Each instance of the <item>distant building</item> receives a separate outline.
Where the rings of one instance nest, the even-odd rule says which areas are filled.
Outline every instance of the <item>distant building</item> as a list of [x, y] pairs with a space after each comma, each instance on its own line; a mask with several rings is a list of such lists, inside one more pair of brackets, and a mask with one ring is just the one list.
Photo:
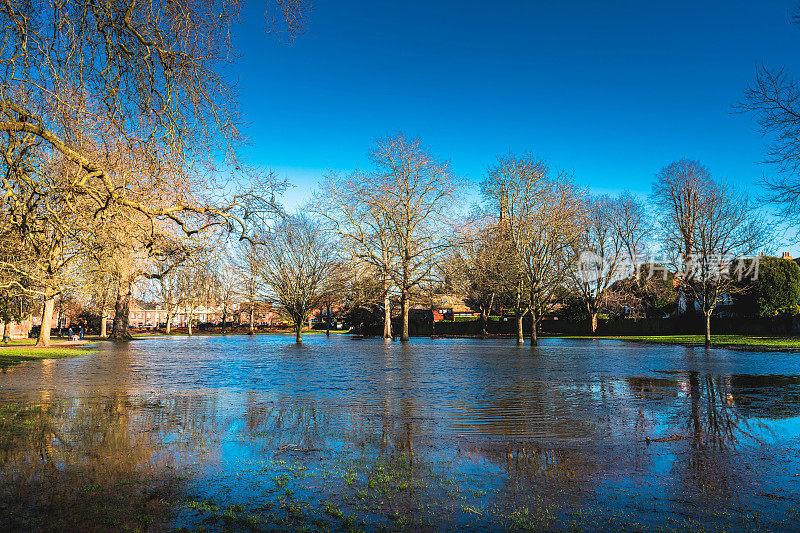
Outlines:
[[28, 338], [32, 327], [32, 319], [28, 319], [21, 322], [12, 322], [8, 324], [9, 332], [4, 332], [4, 325], [0, 323], [0, 332], [4, 333], [0, 338], [7, 336], [12, 340], [23, 339]]
[[[139, 300], [133, 300], [129, 306], [129, 327], [144, 329], [165, 327], [167, 320], [167, 309], [162, 302], [146, 302]], [[223, 308], [221, 304], [205, 304], [194, 308], [192, 312], [184, 306], [180, 306], [174, 311], [171, 321], [171, 327], [187, 327], [190, 317], [194, 323], [218, 323], [222, 322]], [[234, 306], [228, 310], [227, 320], [233, 322], [241, 313], [239, 306]], [[104, 314], [109, 327], [113, 321], [114, 309], [109, 309]]]
[[466, 302], [466, 296], [455, 294], [444, 294], [432, 296], [431, 307], [434, 322], [438, 322], [447, 321], [452, 322], [459, 318], [474, 318], [480, 316], [480, 313], [475, 312]]

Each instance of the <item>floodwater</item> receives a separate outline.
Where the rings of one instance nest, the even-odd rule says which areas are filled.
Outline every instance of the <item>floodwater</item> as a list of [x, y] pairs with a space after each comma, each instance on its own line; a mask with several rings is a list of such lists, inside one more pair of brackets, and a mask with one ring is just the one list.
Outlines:
[[281, 530], [625, 530], [800, 530], [800, 354], [746, 352], [620, 342], [544, 339], [539, 347], [517, 347], [511, 339], [414, 339], [406, 345], [375, 339], [313, 335], [297, 347], [288, 336], [228, 336], [156, 338], [99, 345], [99, 353], [75, 358], [25, 363], [0, 374], [0, 529]]

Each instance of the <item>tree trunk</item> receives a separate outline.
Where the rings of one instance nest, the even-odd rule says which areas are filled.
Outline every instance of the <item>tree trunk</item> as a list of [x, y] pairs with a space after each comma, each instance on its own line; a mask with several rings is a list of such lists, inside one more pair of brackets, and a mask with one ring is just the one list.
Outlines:
[[711, 313], [705, 313], [705, 346], [710, 348], [711, 344]]
[[388, 295], [384, 298], [384, 323], [383, 338], [392, 338], [391, 309], [391, 301]]
[[591, 332], [593, 335], [596, 334], [598, 326], [598, 313], [593, 311], [591, 313], [590, 311], [591, 328]]
[[166, 324], [165, 331], [167, 335], [169, 335], [171, 331], [171, 322], [173, 318], [172, 312], [168, 310], [166, 317]]
[[227, 306], [223, 306], [222, 320], [221, 333], [226, 333], [226, 328], [227, 310]]
[[519, 313], [518, 311], [517, 316], [517, 344], [524, 344], [523, 323], [524, 313]]
[[192, 318], [193, 312], [189, 312], [187, 315], [187, 320], [188, 336], [192, 337], [193, 332], [192, 331]]
[[255, 308], [254, 303], [251, 302], [250, 308], [249, 311], [249, 335], [254, 335], [255, 330], [254, 328], [255, 312]]
[[50, 338], [52, 317], [54, 309], [54, 296], [50, 296], [45, 299], [42, 313], [40, 330], [36, 345], [38, 347], [50, 347]]
[[108, 292], [108, 286], [104, 290], [102, 299], [101, 303], [100, 318], [100, 337], [104, 339], [107, 335], [107, 325], [106, 321], [105, 312], [107, 306]]
[[304, 322], [302, 319], [299, 319], [295, 320], [295, 325], [296, 343], [302, 343], [302, 327]]
[[531, 314], [532, 318], [530, 344], [534, 346], [538, 345], [538, 333], [537, 328], [538, 322], [532, 310]]
[[62, 329], [63, 307], [63, 295], [59, 300], [58, 317], [57, 321], [58, 335], [60, 337], [62, 337]]
[[401, 298], [402, 312], [402, 326], [401, 341], [405, 342], [409, 341], [410, 337], [409, 332], [409, 306], [410, 308], [409, 296], [407, 292], [403, 291]]
[[3, 331], [3, 335], [2, 339], [4, 343], [8, 343], [10, 339], [10, 327], [11, 323], [9, 320], [8, 322], [4, 322], [3, 327], [4, 327]]
[[488, 307], [484, 312], [483, 310], [481, 315], [482, 321], [482, 333], [483, 337], [488, 337], [487, 328], [487, 323], [488, 315], [490, 315], [492, 310], [495, 297], [495, 293], [492, 293]]
[[327, 315], [326, 318], [326, 336], [330, 336], [331, 308], [329, 302], [326, 306]]
[[115, 307], [115, 311], [110, 338], [116, 340], [128, 340], [132, 339], [129, 329], [129, 314], [130, 302], [132, 295], [132, 279], [128, 276], [120, 276]]

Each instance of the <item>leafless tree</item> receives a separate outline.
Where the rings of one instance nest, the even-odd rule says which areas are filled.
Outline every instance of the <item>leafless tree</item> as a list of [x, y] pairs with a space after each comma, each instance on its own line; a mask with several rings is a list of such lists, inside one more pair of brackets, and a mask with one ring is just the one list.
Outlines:
[[[244, 169], [236, 161], [238, 111], [224, 73], [231, 56], [228, 28], [239, 10], [239, 2], [168, 0], [100, 4], [93, 0], [49, 0], [11, 1], [0, 6], [0, 21], [5, 33], [0, 55], [0, 130], [4, 133], [2, 154], [6, 177], [2, 186], [3, 200], [27, 246], [44, 260], [36, 260], [39, 296], [43, 298], [43, 321], [38, 344], [49, 344], [50, 314], [73, 253], [71, 247], [88, 241], [88, 235], [76, 235], [75, 216], [101, 221], [127, 210], [138, 212], [155, 226], [168, 225], [189, 235], [218, 222], [244, 233], [254, 211], [274, 209], [256, 187], [237, 190], [231, 198], [220, 198], [214, 170], [218, 154], [224, 154], [229, 168]], [[291, 34], [295, 33], [310, 4], [290, 1], [279, 1]], [[127, 277], [120, 276], [120, 297], [127, 298]], [[112, 335], [127, 336], [118, 326]]]
[[608, 195], [588, 198], [581, 222], [582, 231], [577, 243], [577, 264], [570, 277], [573, 285], [584, 304], [589, 315], [592, 334], [596, 333], [599, 313], [603, 308], [612, 284], [623, 277], [620, 268], [625, 266], [626, 255], [625, 245], [620, 234], [612, 221], [617, 216], [613, 208], [613, 201]]
[[683, 283], [698, 303], [705, 319], [705, 345], [711, 346], [711, 317], [721, 296], [742, 289], [735, 269], [743, 267], [736, 260], [756, 252], [770, 239], [770, 231], [758, 214], [748, 196], [727, 185], [712, 181], [705, 183], [699, 194], [696, 208], [698, 215], [695, 227], [691, 260], [685, 263], [686, 269], [680, 273]]
[[800, 214], [800, 134], [800, 86], [797, 80], [782, 69], [772, 70], [763, 67], [757, 70], [755, 78], [745, 91], [743, 102], [735, 106], [738, 111], [752, 115], [756, 122], [758, 131], [770, 141], [765, 162], [775, 166], [778, 175], [765, 177], [762, 182], [766, 189], [766, 200], [778, 206], [780, 215], [792, 225], [796, 225]]
[[260, 273], [263, 267], [260, 247], [251, 241], [242, 241], [236, 249], [234, 261], [237, 281], [235, 296], [240, 303], [240, 318], [242, 310], [246, 310], [248, 318], [248, 329], [250, 335], [254, 335], [257, 308], [267, 300], [267, 289], [265, 282]]
[[[224, 154], [233, 163], [240, 138], [237, 127], [239, 117], [232, 91], [224, 74], [232, 56], [229, 27], [238, 14], [240, 2], [171, 0], [99, 4], [93, 0], [36, 0], [7, 2], [0, 6], [0, 21], [4, 30], [4, 45], [0, 51], [0, 130], [6, 134], [5, 163], [10, 170], [19, 168], [21, 155], [65, 169], [66, 176], [59, 190], [65, 197], [86, 199], [94, 216], [114, 206], [134, 209], [155, 220], [169, 221], [186, 230], [185, 214], [219, 217], [243, 227], [250, 199], [245, 192], [224, 203], [204, 201], [201, 196], [185, 202], [151, 203], [137, 197], [137, 180], [116, 173], [117, 160], [108, 153], [136, 153], [136, 165], [159, 181], [170, 182], [174, 190], [201, 193], [213, 173], [215, 154]], [[21, 190], [36, 188], [41, 191], [55, 190], [41, 179], [49, 174], [21, 171], [10, 174], [5, 184], [5, 198], [13, 200]], [[297, 23], [307, 13], [306, 2], [280, 1], [283, 11]]]
[[409, 341], [409, 313], [415, 291], [430, 279], [432, 273], [448, 249], [457, 244], [453, 203], [460, 188], [451, 175], [449, 163], [435, 159], [418, 138], [409, 138], [401, 132], [390, 137], [378, 140], [370, 153], [371, 159], [386, 202], [382, 210], [386, 219], [390, 248], [393, 252], [389, 273], [400, 294], [402, 321], [401, 341]]
[[571, 275], [572, 284], [583, 302], [589, 315], [592, 334], [597, 333], [597, 315], [605, 308], [611, 295], [618, 302], [621, 296], [619, 283], [616, 291], [612, 291], [612, 285], [629, 277], [638, 283], [641, 279], [637, 267], [644, 258], [645, 242], [648, 232], [643, 206], [628, 193], [624, 193], [618, 198], [612, 198], [606, 195], [588, 198], [582, 218], [582, 230], [577, 249], [577, 267]]
[[413, 298], [420, 286], [429, 280], [437, 262], [454, 243], [454, 237], [452, 201], [460, 187], [452, 178], [448, 163], [434, 158], [418, 138], [410, 138], [401, 132], [388, 137], [377, 140], [369, 153], [373, 168], [368, 173], [357, 172], [345, 178], [329, 177], [317, 209], [334, 227], [335, 231], [349, 243], [357, 256], [378, 268], [384, 274], [384, 337], [391, 337], [391, 315], [390, 296], [392, 284], [400, 295], [402, 326], [401, 341], [409, 340], [409, 326], [408, 317]]
[[258, 249], [259, 260], [257, 264], [258, 272], [268, 287], [270, 299], [293, 321], [297, 343], [302, 342], [302, 328], [309, 318], [311, 311], [320, 305], [325, 282], [329, 275], [334, 253], [330, 240], [320, 226], [303, 214], [286, 217], [274, 227], [267, 243]]
[[239, 273], [234, 266], [234, 261], [225, 243], [221, 242], [215, 248], [213, 262], [213, 281], [216, 288], [216, 299], [221, 308], [221, 330], [224, 334], [227, 329], [227, 322], [233, 311], [237, 306], [238, 302], [238, 298], [237, 294], [240, 281]]
[[352, 277], [352, 269], [351, 264], [345, 258], [339, 257], [332, 257], [330, 263], [328, 274], [323, 282], [320, 298], [320, 305], [325, 311], [326, 336], [330, 335], [331, 324], [333, 315], [333, 308], [336, 307], [340, 310], [344, 307], [344, 303], [348, 289], [348, 285]]
[[383, 338], [392, 338], [392, 310], [391, 299], [393, 285], [391, 275], [391, 270], [397, 252], [392, 245], [388, 213], [391, 208], [390, 199], [385, 190], [384, 176], [357, 171], [347, 175], [331, 174], [325, 177], [321, 191], [314, 206], [314, 211], [329, 223], [333, 232], [340, 236], [345, 247], [349, 248], [355, 259], [373, 266], [381, 275], [383, 286]]
[[[696, 245], [697, 230], [701, 213], [703, 192], [711, 185], [711, 175], [707, 168], [699, 162], [688, 160], [684, 158], [665, 167], [658, 173], [652, 188], [651, 199], [660, 216], [660, 236], [666, 252], [672, 257], [673, 267], [677, 270], [684, 269], [684, 262], [691, 261]], [[693, 294], [690, 292], [685, 294], [687, 312], [691, 315], [695, 315], [695, 305], [693, 299]]]
[[185, 294], [184, 292], [185, 284], [183, 283], [181, 270], [187, 257], [184, 255], [165, 258], [163, 261], [158, 262], [158, 276], [154, 278], [153, 294], [154, 300], [160, 302], [164, 309], [165, 313], [165, 332], [169, 335], [171, 331], [174, 320], [178, 311], [184, 305]]
[[526, 153], [520, 156], [512, 155], [498, 157], [497, 163], [489, 168], [482, 186], [484, 197], [499, 208], [499, 230], [504, 237], [508, 253], [501, 283], [517, 315], [517, 343], [523, 343], [523, 318], [529, 311], [532, 316], [531, 344], [538, 344], [538, 326], [559, 287], [563, 286], [574, 264], [573, 252], [580, 233], [580, 219], [583, 207], [583, 192], [576, 187], [564, 172], [552, 176], [547, 163]]
[[138, 225], [136, 216], [128, 218], [120, 215], [108, 226], [104, 236], [104, 247], [109, 250], [114, 276], [117, 282], [113, 324], [110, 338], [122, 340], [131, 338], [128, 327], [130, 305], [135, 287], [140, 280], [156, 280], [168, 274], [190, 256], [200, 247], [179, 235], [173, 235], [168, 232], [152, 232], [152, 227], [145, 224], [144, 231], [137, 231], [143, 227]]
[[178, 272], [178, 281], [182, 298], [182, 308], [186, 319], [188, 336], [192, 336], [195, 316], [199, 308], [203, 307], [208, 311], [214, 304], [215, 280], [213, 274], [213, 252], [207, 248], [203, 248], [188, 256], [181, 266]]
[[487, 320], [501, 291], [501, 273], [504, 267], [504, 244], [492, 217], [481, 216], [476, 220], [464, 226], [461, 245], [453, 248], [451, 260], [445, 264], [447, 281], [454, 291], [466, 296], [466, 303], [480, 312], [482, 335], [487, 336]]
[[641, 264], [647, 260], [653, 235], [654, 225], [647, 211], [645, 204], [630, 193], [626, 191], [619, 195], [612, 203], [612, 207], [614, 214], [610, 221], [621, 240], [624, 248], [625, 254], [634, 270], [634, 275], [638, 284], [643, 279], [638, 274]]
[[1, 213], [0, 218], [0, 317], [3, 323], [3, 342], [9, 342], [11, 323], [23, 321], [30, 316], [32, 305], [31, 281], [28, 274], [32, 271], [31, 264], [31, 259], [24, 246], [23, 240], [20, 234], [12, 229], [13, 225], [8, 223], [8, 213]]

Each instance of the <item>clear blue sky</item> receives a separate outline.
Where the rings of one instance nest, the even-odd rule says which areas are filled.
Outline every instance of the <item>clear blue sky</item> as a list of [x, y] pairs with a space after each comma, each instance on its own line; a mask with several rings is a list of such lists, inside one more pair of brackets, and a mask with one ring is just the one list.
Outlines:
[[347, 169], [366, 165], [366, 153], [373, 139], [399, 129], [422, 137], [436, 155], [450, 159], [455, 173], [475, 183], [498, 153], [528, 150], [575, 174], [575, 180], [597, 192], [631, 191], [647, 195], [654, 174], [664, 165], [683, 156], [704, 161], [716, 176], [749, 186], [768, 168], [758, 164], [764, 153], [764, 141], [754, 130], [751, 118], [731, 112], [758, 65], [785, 66], [800, 77], [800, 25], [788, 24], [795, 0], [656, 2], [556, 2], [512, 1], [474, 2], [316, 0], [307, 32], [292, 44], [282, 44], [264, 32], [263, 2], [251, 1], [242, 23], [235, 28], [235, 43], [242, 56], [235, 69], [250, 144], [246, 153], [254, 164], [274, 168], [297, 186], [288, 199], [290, 204], [310, 192], [326, 168]]

